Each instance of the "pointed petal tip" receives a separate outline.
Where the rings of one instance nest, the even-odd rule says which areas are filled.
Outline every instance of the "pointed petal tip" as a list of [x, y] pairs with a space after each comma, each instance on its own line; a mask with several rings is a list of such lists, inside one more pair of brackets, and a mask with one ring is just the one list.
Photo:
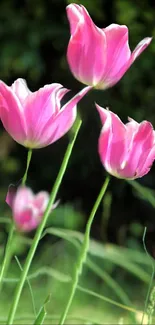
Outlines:
[[98, 111], [100, 112], [104, 112], [107, 113], [105, 112], [110, 110], [109, 109], [107, 106], [106, 108], [102, 107], [95, 102], [95, 105]]
[[151, 42], [153, 37], [147, 37], [145, 38], [138, 43], [138, 44], [131, 55], [131, 63], [133, 63], [142, 52], [148, 47]]
[[105, 121], [110, 113], [110, 112], [109, 108], [105, 107], [107, 108], [104, 108], [100, 106], [96, 103], [95, 104], [95, 105], [98, 111], [102, 124], [106, 123], [105, 122]]
[[18, 78], [12, 83], [11, 87], [13, 87], [21, 85], [26, 88], [28, 88], [28, 86], [26, 80], [23, 78], [20, 77]]
[[70, 4], [66, 7], [66, 9], [67, 17], [69, 21], [70, 26], [71, 34], [74, 34], [77, 29], [77, 24], [80, 24], [78, 23], [84, 21], [83, 15], [82, 14], [82, 10], [81, 6], [77, 4], [72, 3]]

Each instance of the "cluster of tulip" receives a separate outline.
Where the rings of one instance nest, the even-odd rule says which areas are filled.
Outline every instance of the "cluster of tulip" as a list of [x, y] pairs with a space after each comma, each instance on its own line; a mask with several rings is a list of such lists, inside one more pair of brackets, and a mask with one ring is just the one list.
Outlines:
[[[90, 89], [99, 89], [103, 90], [113, 86], [119, 81], [135, 60], [145, 49], [151, 43], [151, 38], [146, 38], [141, 41], [131, 54], [128, 42], [128, 28], [124, 25], [113, 24], [103, 29], [98, 28], [93, 22], [84, 6], [75, 4], [70, 4], [67, 8], [67, 14], [70, 26], [71, 37], [70, 38], [67, 51], [67, 59], [71, 70], [74, 77], [87, 86], [83, 89], [61, 108], [61, 100], [68, 91], [61, 84], [55, 83], [47, 85], [35, 92], [31, 92], [28, 88], [26, 82], [22, 79], [17, 79], [10, 87], [0, 80], [0, 116], [4, 127], [13, 139], [25, 147], [33, 149], [42, 148], [51, 144], [59, 139], [70, 130], [75, 120], [77, 112], [77, 104]], [[106, 170], [111, 174], [119, 178], [130, 179], [141, 177], [148, 172], [155, 158], [155, 133], [150, 122], [146, 121], [139, 123], [130, 118], [128, 124], [123, 124], [117, 115], [107, 109], [105, 109], [96, 104], [101, 120], [103, 126], [99, 138], [99, 143], [98, 148], [101, 161]], [[42, 217], [47, 206], [49, 197], [46, 192], [41, 192], [35, 196], [30, 189], [26, 187], [19, 187], [16, 193], [9, 191], [6, 202], [11, 206], [13, 213], [13, 217], [17, 226], [20, 230], [27, 231], [31, 230], [37, 227]]]

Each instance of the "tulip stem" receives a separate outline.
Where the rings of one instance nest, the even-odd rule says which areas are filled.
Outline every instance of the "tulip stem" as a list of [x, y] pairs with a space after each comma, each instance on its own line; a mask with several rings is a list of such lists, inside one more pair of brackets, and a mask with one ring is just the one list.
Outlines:
[[12, 254], [12, 240], [14, 232], [14, 224], [15, 223], [11, 222], [9, 232], [6, 246], [3, 260], [0, 272], [0, 292], [2, 289], [3, 283], [3, 279], [9, 266], [11, 260]]
[[86, 229], [84, 236], [84, 238], [76, 265], [75, 266], [72, 282], [72, 285], [70, 295], [64, 311], [60, 319], [59, 325], [63, 325], [65, 321], [70, 307], [74, 297], [77, 287], [80, 275], [81, 275], [83, 268], [83, 266], [86, 260], [89, 247], [90, 238], [90, 234], [92, 223], [94, 219], [95, 215], [102, 200], [108, 186], [110, 179], [110, 178], [111, 177], [107, 176], [105, 181], [101, 189], [93, 207], [87, 222]]
[[25, 173], [22, 179], [22, 185], [24, 186], [26, 182], [27, 178], [28, 171], [32, 156], [32, 149], [30, 149], [28, 150], [27, 159], [27, 163]]
[[69, 159], [71, 155], [73, 147], [79, 131], [82, 122], [81, 121], [77, 121], [74, 135], [68, 146], [65, 154], [59, 171], [55, 182], [52, 190], [50, 196], [49, 202], [43, 217], [42, 221], [37, 229], [31, 246], [25, 262], [21, 276], [16, 288], [14, 297], [10, 310], [8, 318], [7, 325], [13, 324], [15, 315], [18, 305], [22, 290], [27, 277], [28, 272], [39, 242], [44, 228], [46, 224], [48, 217], [51, 212], [51, 210], [60, 186], [64, 175], [68, 165]]
[[[2, 265], [0, 272], [0, 291], [2, 290], [3, 282], [2, 280], [6, 273], [10, 263], [12, 256], [12, 241], [15, 228], [13, 221], [11, 221], [8, 237], [5, 251], [3, 260]], [[25, 185], [27, 178], [28, 171], [32, 155], [32, 149], [30, 149], [28, 150], [27, 159], [27, 163], [25, 173], [22, 179], [22, 185]]]

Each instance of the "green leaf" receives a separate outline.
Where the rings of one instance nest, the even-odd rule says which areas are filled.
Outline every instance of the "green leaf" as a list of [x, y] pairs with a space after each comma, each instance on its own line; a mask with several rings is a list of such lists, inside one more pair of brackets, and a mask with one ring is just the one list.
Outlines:
[[48, 296], [45, 301], [43, 306], [42, 306], [36, 319], [34, 323], [34, 325], [39, 325], [43, 324], [46, 316], [47, 315], [46, 306], [50, 301], [51, 297], [51, 295], [48, 295]]
[[[139, 266], [136, 262], [137, 254], [141, 263], [143, 258], [143, 264], [150, 265], [150, 260], [149, 262], [146, 258], [146, 254], [139, 252], [135, 252], [135, 257], [133, 250], [127, 249], [121, 249], [121, 250], [114, 245], [108, 244], [109, 245], [104, 245], [96, 241], [91, 239], [89, 249], [89, 253], [93, 256], [95, 256], [101, 259], [103, 259], [107, 260], [120, 267], [125, 269], [132, 274], [133, 274], [142, 281], [146, 282], [144, 283], [149, 283], [150, 277], [150, 276], [144, 269]], [[50, 228], [49, 228], [44, 231], [42, 238], [47, 234], [51, 234], [62, 238], [66, 240], [70, 240], [71, 238], [75, 239], [75, 238], [79, 240], [80, 244], [83, 240], [83, 234], [79, 232], [66, 229]], [[129, 253], [130, 258], [128, 258], [128, 251]]]
[[152, 205], [153, 208], [155, 208], [155, 191], [151, 189], [141, 185], [136, 181], [127, 181], [134, 189], [138, 197], [148, 202]]

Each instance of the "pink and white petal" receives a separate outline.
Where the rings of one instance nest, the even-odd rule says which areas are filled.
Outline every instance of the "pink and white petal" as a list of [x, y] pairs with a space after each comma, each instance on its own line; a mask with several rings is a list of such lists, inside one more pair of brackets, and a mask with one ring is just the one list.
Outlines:
[[139, 127], [139, 123], [138, 123], [134, 120], [130, 118], [128, 118], [129, 122], [125, 124], [126, 128], [126, 160], [128, 160], [128, 155], [129, 157], [132, 146], [135, 134], [137, 133]]
[[76, 4], [71, 4], [66, 7], [67, 16], [70, 24], [70, 30], [72, 36], [75, 32], [79, 23], [84, 20], [82, 7]]
[[0, 115], [3, 125], [7, 132], [11, 135], [14, 140], [20, 143], [22, 143], [26, 137], [27, 133], [27, 128], [23, 111], [23, 108], [19, 100], [15, 94], [13, 92], [11, 88], [1, 81], [0, 82]]
[[110, 173], [111, 173], [111, 166], [109, 164], [110, 145], [112, 139], [112, 135], [111, 124], [109, 126], [110, 118], [111, 117], [108, 117], [101, 131], [99, 138], [98, 144], [98, 148], [100, 159], [106, 170]]
[[150, 43], [152, 39], [152, 38], [147, 37], [149, 38], [146, 38], [139, 43], [131, 55], [129, 59], [119, 71], [113, 76], [111, 75], [110, 79], [107, 78], [106, 82], [106, 86], [105, 88], [111, 87], [117, 83], [123, 76], [130, 67], [135, 60], [147, 47]]
[[89, 86], [85, 87], [78, 93], [73, 97], [64, 105], [63, 106], [61, 109], [61, 111], [66, 109], [68, 106], [71, 110], [75, 105], [77, 105], [79, 101], [81, 101], [84, 96], [92, 89], [92, 86]]
[[107, 75], [105, 82], [102, 82], [104, 83], [98, 86], [101, 86], [97, 88], [102, 89], [106, 89], [111, 87], [115, 85], [123, 76], [130, 67], [132, 63], [131, 60], [131, 56], [130, 58], [118, 72], [114, 75], [112, 76], [111, 74], [110, 79]]
[[40, 221], [38, 217], [38, 210], [31, 206], [28, 206], [26, 207], [18, 213], [14, 214], [14, 219], [17, 227], [20, 231], [25, 232], [31, 231], [37, 227]]
[[147, 157], [145, 161], [141, 166], [139, 165], [137, 173], [139, 176], [137, 177], [141, 177], [147, 174], [150, 170], [155, 159], [155, 143], [152, 148], [148, 153]]
[[59, 206], [60, 200], [59, 198], [52, 206], [51, 211], [53, 211], [56, 207], [57, 209], [58, 204]]
[[84, 68], [87, 75], [88, 81], [91, 80], [88, 84], [95, 86], [99, 83], [102, 78], [107, 62], [107, 42], [105, 33], [103, 29], [97, 27], [94, 23], [84, 6], [82, 6], [85, 25], [84, 36], [83, 34], [84, 42], [84, 49], [86, 45], [87, 46], [88, 52], [86, 50], [86, 63], [85, 61], [82, 68], [82, 64], [81, 66], [81, 74], [82, 74], [84, 70]]
[[112, 135], [111, 142], [109, 148], [109, 165], [112, 167], [110, 168], [116, 172], [124, 163], [126, 152], [126, 128], [125, 126], [117, 115], [112, 112], [110, 112], [111, 121]]
[[131, 125], [131, 129], [136, 131], [136, 130], [139, 125], [139, 123], [132, 118], [130, 117], [128, 117], [128, 123], [127, 121], [126, 126], [129, 126], [129, 129]]
[[92, 89], [92, 88], [93, 87], [89, 86], [84, 88], [70, 100], [64, 105], [57, 115], [53, 116], [51, 116], [47, 122], [38, 129], [38, 132], [34, 133], [33, 138], [33, 140], [35, 144], [35, 148], [41, 148], [51, 144], [52, 143], [56, 141], [60, 138], [66, 133], [67, 133], [72, 126], [76, 118], [77, 113], [76, 104], [86, 95], [88, 91]]
[[16, 193], [16, 195], [13, 202], [13, 207], [12, 207], [14, 216], [15, 215], [20, 215], [23, 210], [28, 206], [29, 203], [33, 201], [34, 195], [31, 189], [24, 186], [20, 186], [22, 187], [19, 187]]
[[23, 78], [18, 78], [11, 86], [12, 91], [16, 94], [17, 97], [20, 101], [21, 105], [23, 105], [25, 100], [31, 93], [31, 92], [27, 86], [26, 80], [22, 79]]
[[137, 176], [138, 168], [138, 167], [140, 163], [145, 161], [147, 157], [148, 153], [148, 150], [151, 150], [153, 143], [154, 139], [153, 135], [153, 131], [151, 123], [145, 121], [141, 123], [140, 123], [136, 133], [135, 132], [134, 137], [132, 142], [132, 146], [129, 151], [126, 158], [126, 164], [121, 173], [124, 175], [124, 178], [133, 178]]
[[[125, 150], [125, 142], [126, 130], [125, 126], [122, 122], [117, 115], [110, 111], [106, 110], [105, 111], [105, 116], [103, 116], [103, 108], [101, 113], [101, 109], [100, 111], [102, 120], [104, 123], [99, 140], [99, 151], [101, 158], [102, 162], [104, 162], [105, 167], [111, 174], [115, 174], [117, 173], [117, 169], [120, 167], [124, 160]], [[107, 115], [107, 120], [103, 121], [106, 115]]]
[[93, 88], [90, 86], [84, 88], [71, 99], [65, 104], [59, 112], [59, 114], [54, 118], [52, 126], [54, 131], [55, 129], [56, 131], [53, 138], [53, 134], [52, 137], [52, 142], [54, 142], [56, 141], [69, 131], [69, 130], [72, 126], [76, 118], [77, 113], [77, 109], [76, 104]]
[[103, 125], [99, 138], [98, 145], [98, 149], [101, 161], [107, 171], [111, 172], [111, 168], [107, 162], [109, 156], [109, 152], [110, 148], [109, 148], [112, 138], [112, 132], [111, 119], [108, 110], [103, 108], [97, 104], [95, 104], [98, 111]]
[[135, 133], [135, 131], [136, 133], [139, 126], [139, 123], [134, 120], [130, 118], [127, 119], [130, 121], [125, 124], [127, 131], [128, 136], [129, 136]]
[[57, 110], [56, 95], [58, 90], [62, 89], [62, 85], [54, 83], [54, 84], [44, 86], [44, 87], [33, 93], [27, 98], [25, 105], [25, 112], [26, 120], [28, 127], [28, 133], [27, 140], [31, 142], [35, 142], [36, 141], [36, 137], [38, 137], [45, 125], [52, 116], [53, 115], [55, 115], [55, 111]]
[[136, 47], [131, 56], [131, 64], [135, 61], [138, 56], [147, 48], [150, 43], [151, 43], [152, 39], [151, 37], [147, 37], [145, 38], [141, 41], [139, 43]]
[[23, 108], [19, 100], [19, 99], [14, 92], [11, 87], [7, 86], [4, 82], [0, 80], [0, 106], [3, 106], [9, 109], [9, 107], [12, 107], [12, 109], [16, 110], [18, 109], [21, 113], [23, 110]]
[[53, 143], [65, 135], [70, 129], [75, 121], [77, 114], [77, 109], [75, 105], [73, 108], [67, 107], [65, 110], [61, 110], [54, 120], [52, 118], [48, 121], [43, 130], [39, 140], [38, 139], [39, 146], [38, 144], [38, 148], [44, 147]]
[[107, 60], [106, 55], [106, 38], [104, 32], [95, 25], [84, 7], [82, 7], [83, 13], [83, 20], [80, 20], [74, 33], [69, 42], [67, 52], [67, 57], [70, 68], [74, 76], [79, 80], [85, 84], [96, 86], [101, 78]]
[[123, 138], [126, 134], [126, 127], [120, 119], [117, 114], [114, 113], [108, 109], [105, 109], [100, 106], [97, 104], [95, 104], [100, 116], [103, 126], [104, 128], [105, 121], [106, 123], [108, 118], [108, 123], [109, 127], [112, 126], [112, 131], [114, 135], [115, 132], [116, 137], [115, 139], [119, 138]]
[[104, 73], [104, 78], [105, 82], [110, 80], [114, 78], [115, 76], [126, 63], [130, 59], [131, 53], [128, 42], [128, 30], [127, 26], [123, 25], [111, 24], [111, 25], [104, 29], [105, 35], [106, 35], [107, 45], [107, 62], [106, 67]]
[[104, 126], [104, 122], [105, 124], [107, 117], [108, 119], [109, 114], [109, 110], [110, 109], [106, 108], [107, 109], [103, 108], [97, 104], [95, 102], [95, 105], [97, 109], [100, 116], [101, 121]]
[[11, 111], [7, 111], [5, 107], [0, 107], [1, 113], [1, 120], [3, 125], [5, 129], [12, 138], [18, 143], [23, 145], [27, 137], [27, 133], [26, 126], [24, 118], [22, 119], [20, 115], [16, 112]]
[[65, 95], [66, 94], [71, 90], [64, 88], [62, 88], [58, 90], [56, 94], [56, 98], [55, 102], [56, 100], [55, 110], [55, 114], [52, 115], [54, 115], [58, 114], [60, 110], [61, 106], [61, 101]]
[[38, 210], [39, 214], [43, 214], [45, 211], [49, 201], [49, 196], [48, 192], [44, 191], [39, 192], [37, 195], [36, 194], [33, 200], [33, 206], [35, 206]]

